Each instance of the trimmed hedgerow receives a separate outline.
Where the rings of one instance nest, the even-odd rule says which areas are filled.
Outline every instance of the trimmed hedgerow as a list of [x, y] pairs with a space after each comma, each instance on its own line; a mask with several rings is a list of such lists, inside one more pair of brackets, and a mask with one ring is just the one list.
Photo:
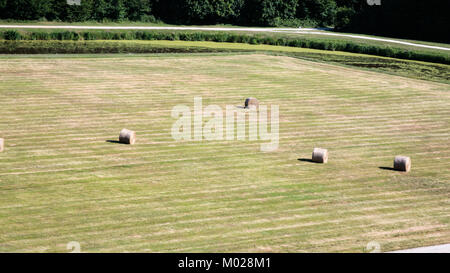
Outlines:
[[226, 52], [237, 51], [239, 50], [221, 49], [216, 49], [196, 47], [177, 47], [157, 46], [144, 43], [129, 42], [107, 41], [61, 41], [57, 40], [21, 41], [4, 40], [0, 42], [0, 54], [53, 54], [57, 53], [62, 54], [81, 54], [88, 53], [92, 54], [97, 53], [197, 53]]

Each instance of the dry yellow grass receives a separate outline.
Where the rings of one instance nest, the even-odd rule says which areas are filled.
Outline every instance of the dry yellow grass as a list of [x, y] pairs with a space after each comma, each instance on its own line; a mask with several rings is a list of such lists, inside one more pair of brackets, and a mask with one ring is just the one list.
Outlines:
[[[128, 57], [0, 58], [0, 135], [8, 140], [8, 149], [0, 155], [0, 251], [65, 252], [67, 242], [80, 241], [82, 251], [272, 251], [276, 252], [363, 251], [369, 241], [378, 241], [384, 251], [450, 242], [450, 138], [450, 85], [416, 80], [289, 58], [256, 54], [252, 55], [175, 55], [148, 57]], [[256, 96], [262, 103], [280, 105], [280, 146], [276, 152], [260, 153], [260, 141], [223, 141], [175, 142], [169, 133], [174, 120], [171, 116], [172, 106], [183, 104], [193, 108], [193, 96], [202, 96], [204, 105], [241, 105], [246, 96]], [[391, 171], [392, 155], [407, 154], [414, 162], [414, 169], [408, 174]], [[118, 139], [116, 133], [126, 126], [140, 133], [138, 145], [120, 145], [106, 141]], [[332, 147], [332, 159], [326, 165], [309, 163], [312, 147]]]

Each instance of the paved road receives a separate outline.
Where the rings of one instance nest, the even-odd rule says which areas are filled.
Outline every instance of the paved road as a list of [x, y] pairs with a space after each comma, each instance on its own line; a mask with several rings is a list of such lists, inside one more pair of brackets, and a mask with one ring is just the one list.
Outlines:
[[294, 28], [257, 28], [235, 27], [182, 27], [166, 26], [168, 27], [150, 26], [147, 27], [143, 26], [84, 26], [68, 25], [62, 26], [33, 25], [0, 25], [0, 28], [29, 29], [92, 29], [115, 30], [183, 30], [216, 31], [224, 31], [231, 32], [235, 31], [256, 32], [274, 32], [283, 33], [306, 34], [324, 35], [333, 36], [345, 37], [358, 39], [378, 41], [411, 46], [422, 48], [425, 48], [441, 50], [450, 51], [450, 48], [408, 42], [390, 39], [379, 38], [348, 34], [343, 34], [326, 31], [322, 29], [304, 28], [300, 29]]
[[444, 245], [439, 245], [427, 247], [423, 247], [411, 249], [395, 251], [388, 253], [450, 253], [450, 244], [442, 244]]

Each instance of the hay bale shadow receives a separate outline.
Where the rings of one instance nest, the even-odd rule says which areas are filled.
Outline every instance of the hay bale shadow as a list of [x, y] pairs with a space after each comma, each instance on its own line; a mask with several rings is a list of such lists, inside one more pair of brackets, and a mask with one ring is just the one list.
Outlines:
[[299, 161], [313, 163], [318, 164], [318, 162], [314, 162], [312, 159], [306, 158], [298, 158], [300, 159], [296, 159]]
[[121, 142], [116, 140], [106, 140], [107, 143], [121, 144], [125, 144]]
[[386, 167], [383, 166], [379, 167], [379, 169], [385, 170], [396, 171], [400, 171], [398, 170], [397, 170], [391, 167]]

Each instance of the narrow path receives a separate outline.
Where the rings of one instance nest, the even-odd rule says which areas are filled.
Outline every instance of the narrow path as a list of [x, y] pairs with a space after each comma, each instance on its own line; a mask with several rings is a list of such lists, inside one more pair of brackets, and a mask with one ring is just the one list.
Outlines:
[[344, 37], [367, 40], [380, 41], [417, 47], [441, 50], [450, 51], [450, 48], [444, 47], [421, 44], [390, 39], [379, 38], [357, 35], [336, 33], [322, 30], [323, 29], [305, 28], [300, 29], [294, 28], [257, 28], [235, 27], [179, 27], [169, 26], [165, 27], [155, 26], [147, 26], [149, 27], [141, 26], [89, 26], [63, 25], [59, 26], [29, 25], [0, 25], [0, 28], [19, 29], [87, 29], [110, 30], [188, 30], [211, 31], [218, 31], [237, 32], [241, 31], [252, 32], [269, 32], [303, 34], [323, 35]]

